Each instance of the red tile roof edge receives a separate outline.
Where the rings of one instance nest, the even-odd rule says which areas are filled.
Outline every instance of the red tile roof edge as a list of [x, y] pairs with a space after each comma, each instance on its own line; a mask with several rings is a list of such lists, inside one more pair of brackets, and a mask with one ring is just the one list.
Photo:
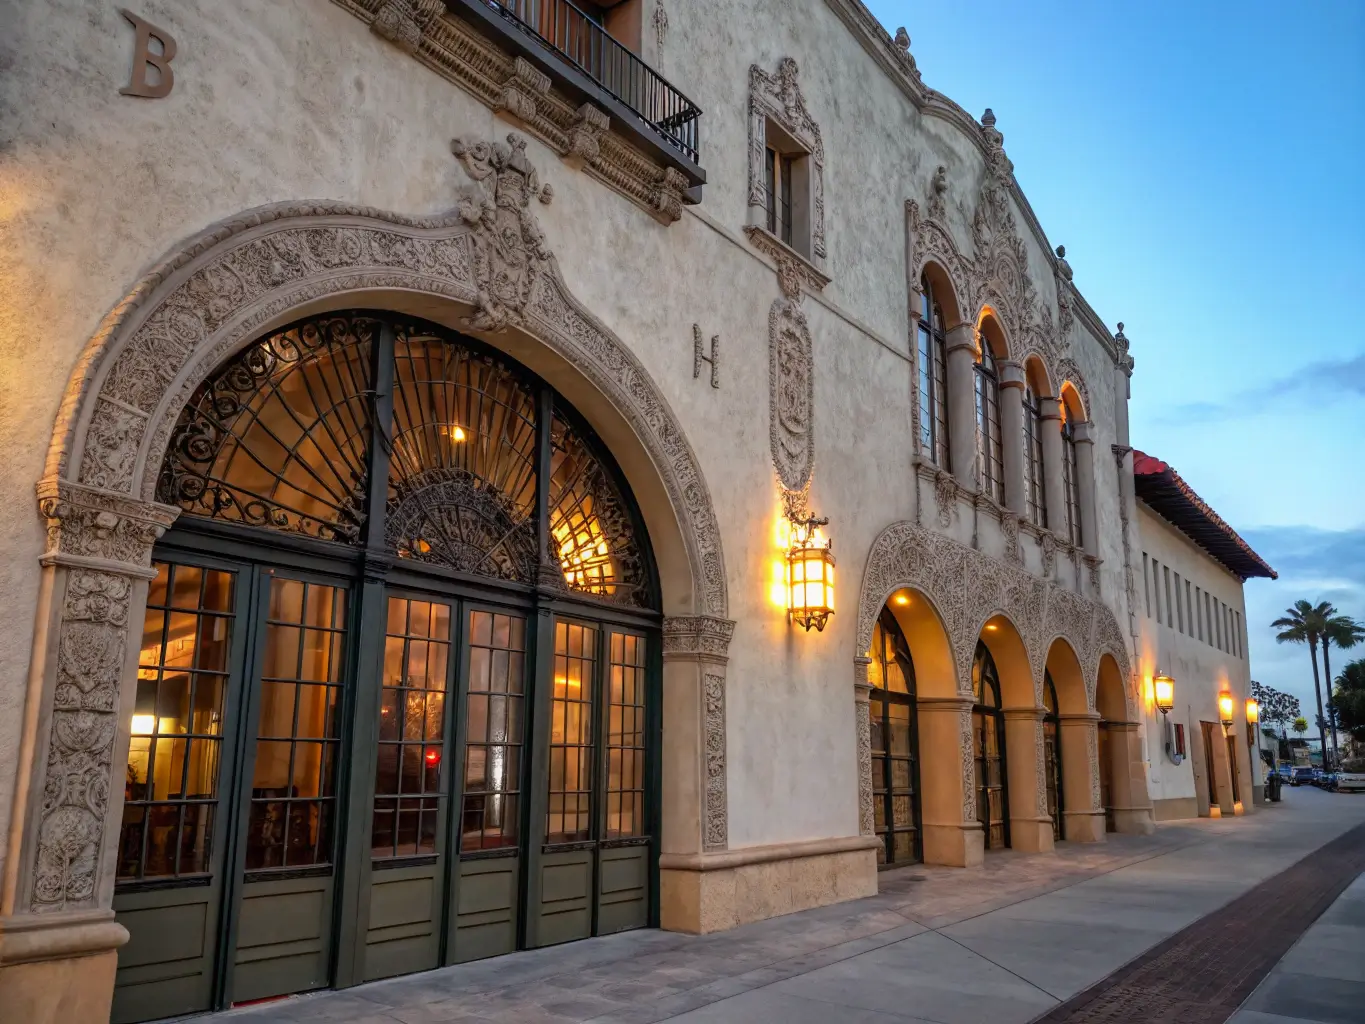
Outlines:
[[[1225, 520], [1214, 511], [1170, 465], [1134, 448], [1134, 477], [1162, 478], [1177, 490], [1186, 503], [1213, 528], [1218, 531], [1240, 551], [1247, 561], [1247, 566], [1233, 565], [1225, 558], [1208, 549], [1199, 538], [1167, 516], [1168, 520], [1232, 572], [1244, 579], [1256, 576], [1278, 579], [1278, 575]], [[1154, 506], [1159, 513], [1163, 510]]]

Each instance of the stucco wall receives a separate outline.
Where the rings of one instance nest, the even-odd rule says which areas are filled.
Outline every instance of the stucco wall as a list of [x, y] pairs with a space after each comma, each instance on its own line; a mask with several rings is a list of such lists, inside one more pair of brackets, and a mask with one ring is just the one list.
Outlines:
[[[695, 0], [670, 3], [663, 69], [704, 111], [705, 202], [668, 228], [532, 139], [527, 152], [556, 198], [536, 212], [570, 290], [635, 351], [672, 406], [699, 457], [722, 527], [735, 632], [728, 675], [730, 843], [732, 847], [853, 834], [858, 831], [852, 666], [857, 588], [872, 539], [890, 522], [914, 517], [904, 203], [923, 200], [934, 167], [949, 168], [948, 212], [959, 248], [971, 251], [970, 225], [984, 171], [979, 147], [949, 122], [921, 115], [821, 0]], [[190, 233], [252, 207], [284, 200], [333, 199], [416, 215], [449, 209], [468, 181], [448, 149], [453, 135], [500, 139], [511, 127], [475, 100], [375, 35], [343, 8], [321, 0], [137, 0], [134, 11], [176, 35], [175, 90], [163, 101], [124, 97], [134, 34], [113, 3], [59, 0], [40, 5], [0, 0], [0, 67], [0, 216], [0, 552], [0, 835], [8, 826], [43, 533], [33, 500], [61, 396], [79, 353], [99, 321], [149, 266]], [[787, 55], [800, 62], [803, 95], [824, 136], [830, 287], [804, 301], [814, 341], [816, 458], [811, 506], [829, 518], [840, 569], [839, 610], [824, 634], [795, 631], [769, 595], [780, 499], [768, 449], [768, 309], [779, 293], [776, 276], [746, 242], [748, 67], [772, 69]], [[1070, 345], [1091, 394], [1104, 594], [1125, 624], [1117, 469], [1108, 445], [1125, 440], [1123, 376], [1078, 316]], [[692, 323], [722, 338], [721, 389], [692, 378]], [[1051, 258], [1018, 215], [1039, 303], [1055, 305]]]
[[[1245, 743], [1245, 701], [1250, 692], [1250, 666], [1245, 650], [1245, 608], [1242, 582], [1174, 526], [1139, 502], [1138, 525], [1142, 554], [1147, 554], [1149, 570], [1153, 560], [1183, 580], [1218, 599], [1240, 616], [1244, 627], [1236, 645], [1240, 655], [1225, 652], [1201, 636], [1197, 619], [1193, 636], [1179, 628], [1167, 625], [1163, 572], [1160, 622], [1157, 618], [1156, 595], [1143, 590], [1139, 563], [1138, 620], [1140, 626], [1139, 671], [1145, 687], [1159, 671], [1175, 678], [1175, 706], [1170, 713], [1171, 721], [1185, 723], [1187, 736], [1187, 758], [1178, 767], [1165, 755], [1161, 717], [1150, 700], [1145, 703], [1145, 726], [1150, 769], [1149, 788], [1153, 801], [1195, 796], [1193, 745], [1189, 735], [1199, 731], [1201, 721], [1219, 722], [1218, 695], [1224, 688], [1234, 695], [1234, 727], [1240, 743]], [[1146, 613], [1150, 598], [1151, 614]]]

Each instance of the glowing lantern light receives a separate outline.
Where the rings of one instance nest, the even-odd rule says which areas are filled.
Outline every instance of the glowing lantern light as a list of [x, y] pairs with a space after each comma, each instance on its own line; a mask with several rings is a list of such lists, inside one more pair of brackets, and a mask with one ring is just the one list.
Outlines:
[[792, 541], [787, 558], [788, 608], [791, 620], [809, 631], [812, 627], [821, 632], [834, 611], [834, 572], [835, 562], [831, 548], [832, 542], [824, 538], [819, 528], [828, 524], [828, 519], [810, 518], [803, 521], [794, 521]]
[[1156, 705], [1163, 715], [1168, 714], [1174, 705], [1174, 688], [1175, 682], [1173, 678], [1167, 675], [1159, 675], [1153, 680], [1155, 700]]

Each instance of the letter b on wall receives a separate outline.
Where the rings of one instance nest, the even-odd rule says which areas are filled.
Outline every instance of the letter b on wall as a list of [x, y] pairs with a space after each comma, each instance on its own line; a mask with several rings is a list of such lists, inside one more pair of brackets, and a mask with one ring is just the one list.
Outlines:
[[[120, 13], [135, 27], [136, 33], [132, 71], [129, 84], [120, 90], [121, 95], [155, 98], [166, 97], [172, 90], [174, 79], [171, 63], [176, 53], [177, 44], [170, 34], [125, 9], [120, 9]], [[151, 50], [151, 42], [154, 38], [160, 46], [160, 53]], [[156, 75], [155, 81], [149, 81], [149, 70], [154, 70]]]

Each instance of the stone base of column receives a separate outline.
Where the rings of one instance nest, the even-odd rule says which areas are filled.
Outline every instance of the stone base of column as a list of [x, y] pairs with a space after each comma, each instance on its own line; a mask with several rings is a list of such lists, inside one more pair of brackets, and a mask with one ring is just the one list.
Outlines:
[[1266, 802], [1265, 785], [1253, 785], [1253, 802], [1258, 805]]
[[1116, 831], [1123, 834], [1150, 835], [1156, 830], [1151, 806], [1130, 808], [1111, 808]]
[[948, 823], [938, 824], [923, 822], [922, 828], [923, 863], [957, 867], [976, 867], [984, 864], [984, 833], [978, 823]]
[[877, 847], [882, 841], [873, 835], [758, 847], [707, 854], [663, 854], [660, 859], [660, 922], [662, 929], [695, 934], [707, 934], [802, 910], [875, 895], [877, 891]]
[[118, 960], [116, 950], [128, 940], [127, 930], [108, 911], [74, 917], [16, 917], [0, 921], [0, 1004], [3, 1020], [32, 1024], [64, 1024], [108, 1021]]
[[1076, 812], [1064, 812], [1064, 830], [1065, 840], [1069, 842], [1092, 843], [1105, 841], [1107, 835], [1104, 811], [1078, 811]]
[[1051, 818], [1029, 817], [1010, 817], [1010, 847], [1017, 851], [1033, 853], [1050, 851], [1054, 849], [1053, 824]]

